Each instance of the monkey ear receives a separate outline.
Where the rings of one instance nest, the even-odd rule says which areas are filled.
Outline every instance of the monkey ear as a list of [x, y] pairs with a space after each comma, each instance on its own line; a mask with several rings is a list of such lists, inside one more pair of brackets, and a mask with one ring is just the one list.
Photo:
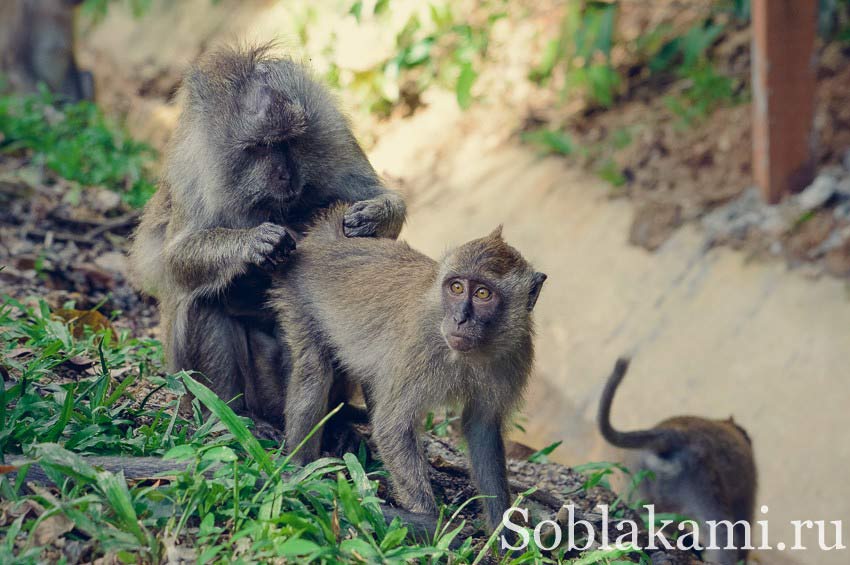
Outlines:
[[489, 239], [502, 239], [502, 234], [503, 226], [504, 225], [500, 224], [486, 237]]
[[548, 278], [546, 274], [541, 272], [535, 272], [532, 278], [532, 283], [528, 298], [527, 309], [528, 311], [532, 311], [537, 301], [544, 282]]

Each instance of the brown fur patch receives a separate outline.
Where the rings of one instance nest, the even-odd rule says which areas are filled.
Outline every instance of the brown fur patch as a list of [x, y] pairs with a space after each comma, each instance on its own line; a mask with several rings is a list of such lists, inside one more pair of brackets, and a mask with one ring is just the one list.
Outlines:
[[506, 243], [501, 236], [501, 225], [493, 232], [485, 237], [473, 240], [459, 247], [454, 254], [454, 262], [470, 267], [474, 270], [479, 270], [489, 272], [499, 276], [503, 276], [510, 272], [528, 269], [528, 264], [518, 251]]
[[213, 50], [203, 56], [188, 75], [190, 91], [195, 92], [198, 87], [212, 88], [232, 92], [248, 82], [255, 71], [258, 64], [272, 59], [276, 45], [271, 42], [259, 45], [231, 46], [223, 46]]

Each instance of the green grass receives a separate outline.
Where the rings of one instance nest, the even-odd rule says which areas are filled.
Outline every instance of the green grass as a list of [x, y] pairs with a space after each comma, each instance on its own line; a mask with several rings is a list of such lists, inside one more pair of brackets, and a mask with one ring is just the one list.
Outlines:
[[[199, 381], [185, 373], [164, 376], [161, 366], [161, 345], [155, 340], [134, 338], [125, 331], [86, 328], [82, 333], [55, 317], [43, 300], [29, 305], [4, 296], [0, 312], [0, 451], [6, 457], [20, 453], [43, 466], [59, 487], [21, 495], [22, 475], [14, 485], [5, 474], [0, 482], [0, 563], [35, 563], [57, 557], [56, 548], [35, 546], [36, 532], [51, 531], [64, 524], [55, 535], [67, 543], [88, 544], [87, 560], [106, 555], [127, 563], [159, 563], [178, 552], [199, 563], [288, 561], [338, 563], [480, 562], [493, 551], [473, 545], [471, 538], [454, 542], [463, 527], [457, 518], [460, 508], [449, 508], [433, 540], [410, 541], [403, 523], [386, 524], [380, 510], [375, 470], [364, 468], [365, 455], [347, 454], [343, 459], [325, 458], [302, 468], [293, 465], [280, 447], [254, 439], [247, 420], [238, 416]], [[185, 462], [186, 470], [169, 483], [131, 482], [122, 475], [93, 468], [80, 455], [160, 456]], [[176, 404], [188, 388], [195, 396], [195, 412], [189, 422], [176, 414]], [[530, 549], [525, 555], [494, 556], [498, 563], [545, 562], [537, 550]], [[164, 402], [161, 395], [130, 393], [144, 381], [142, 392], [167, 388], [173, 401]], [[40, 511], [15, 513], [27, 505]], [[211, 415], [202, 417], [201, 404]], [[204, 472], [215, 473], [211, 481]]]
[[0, 97], [0, 153], [31, 152], [34, 161], [45, 166], [60, 176], [85, 186], [94, 185], [101, 186], [120, 193], [125, 202], [134, 207], [141, 207], [155, 191], [155, 184], [148, 171], [156, 158], [154, 150], [145, 144], [133, 140], [122, 130], [110, 122], [94, 104], [87, 102], [57, 106], [54, 99], [45, 89], [37, 95], [9, 95]]

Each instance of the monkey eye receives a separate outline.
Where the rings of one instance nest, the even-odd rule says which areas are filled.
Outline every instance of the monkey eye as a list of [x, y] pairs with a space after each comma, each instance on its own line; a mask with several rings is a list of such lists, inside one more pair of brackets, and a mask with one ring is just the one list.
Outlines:
[[475, 293], [476, 298], [483, 300], [488, 300], [492, 297], [492, 292], [488, 288], [484, 287], [479, 287]]
[[450, 286], [450, 291], [454, 294], [458, 295], [463, 293], [464, 291], [464, 286], [461, 282], [457, 281], [454, 281]]

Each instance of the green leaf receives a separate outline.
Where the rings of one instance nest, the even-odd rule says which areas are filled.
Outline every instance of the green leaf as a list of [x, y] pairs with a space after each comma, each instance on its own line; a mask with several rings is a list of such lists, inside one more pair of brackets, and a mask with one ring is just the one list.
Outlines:
[[186, 444], [187, 445], [179, 445], [170, 449], [163, 455], [163, 459], [167, 459], [184, 460], [194, 458], [196, 453], [196, 450], [194, 446]]
[[139, 523], [123, 473], [114, 474], [107, 472], [101, 472], [97, 474], [97, 485], [106, 497], [114, 511], [124, 527], [128, 530], [143, 544], [147, 542], [146, 536]]
[[65, 397], [60, 415], [56, 422], [46, 434], [46, 439], [50, 442], [56, 442], [59, 438], [69, 421], [73, 412], [76, 385], [72, 384], [65, 392]]
[[303, 556], [317, 552], [321, 549], [318, 545], [311, 541], [298, 538], [291, 538], [275, 548], [275, 551], [278, 556], [288, 557]]
[[186, 387], [211, 413], [218, 417], [235, 438], [268, 475], [274, 475], [275, 467], [267, 453], [242, 421], [227, 404], [222, 401], [216, 394], [184, 372], [181, 376]]
[[233, 450], [226, 446], [217, 446], [203, 452], [202, 460], [209, 460], [223, 462], [233, 462], [239, 460], [236, 454]]
[[477, 74], [470, 63], [467, 62], [462, 65], [455, 89], [458, 105], [465, 110], [471, 105], [472, 99], [471, 89], [474, 83], [477, 78]]
[[344, 539], [340, 544], [340, 548], [344, 553], [355, 554], [361, 558], [360, 560], [364, 559], [370, 561], [379, 557], [377, 551], [367, 542], [361, 538]]
[[353, 15], [358, 23], [362, 22], [361, 21], [361, 16], [363, 5], [362, 0], [356, 0], [351, 6], [349, 10], [349, 14]]
[[548, 152], [563, 155], [571, 155], [575, 150], [574, 142], [568, 134], [555, 130], [541, 129], [534, 131], [523, 133], [521, 137], [523, 141], [536, 145], [544, 149]]
[[564, 442], [561, 441], [557, 441], [542, 449], [534, 453], [528, 457], [528, 461], [534, 463], [544, 463], [548, 462], [547, 456], [549, 455], [558, 447]]
[[339, 473], [337, 481], [338, 499], [346, 517], [353, 525], [358, 527], [362, 524], [364, 519], [361, 505], [356, 496], [354, 491], [342, 473]]
[[130, 376], [126, 377], [106, 400], [105, 402], [105, 406], [109, 407], [113, 405], [121, 396], [124, 392], [136, 379], [135, 374]]
[[380, 549], [383, 551], [388, 551], [400, 545], [407, 538], [408, 528], [399, 526], [387, 532], [380, 544]]
[[98, 472], [80, 456], [65, 449], [59, 445], [54, 443], [35, 444], [32, 449], [33, 456], [36, 458], [43, 468], [49, 468], [57, 470], [63, 475], [70, 476], [78, 480], [91, 483], [97, 480]]

